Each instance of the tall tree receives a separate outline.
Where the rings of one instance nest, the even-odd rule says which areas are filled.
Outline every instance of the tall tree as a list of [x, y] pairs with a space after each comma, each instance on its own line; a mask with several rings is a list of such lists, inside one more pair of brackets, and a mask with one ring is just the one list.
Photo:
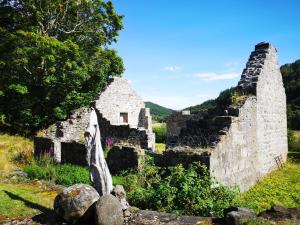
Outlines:
[[122, 60], [117, 54], [115, 50], [109, 48], [110, 44], [116, 41], [119, 31], [123, 28], [122, 21], [122, 16], [117, 14], [111, 1], [95, 0], [0, 0], [0, 126], [4, 126], [21, 133], [31, 133], [52, 123], [57, 120], [65, 119], [70, 111], [80, 107], [88, 105], [104, 87], [111, 76], [120, 76], [124, 69]]

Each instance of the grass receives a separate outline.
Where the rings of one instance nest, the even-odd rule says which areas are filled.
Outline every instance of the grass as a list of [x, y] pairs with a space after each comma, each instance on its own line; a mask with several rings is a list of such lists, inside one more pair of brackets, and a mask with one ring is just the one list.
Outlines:
[[0, 178], [4, 176], [10, 171], [16, 169], [20, 165], [16, 162], [25, 163], [29, 159], [31, 159], [33, 152], [33, 142], [29, 139], [23, 137], [17, 136], [13, 136], [5, 134], [0, 134]]
[[36, 215], [42, 212], [48, 211], [53, 208], [53, 201], [57, 193], [56, 191], [42, 190], [39, 186], [26, 184], [6, 184], [0, 182], [0, 216], [2, 217], [17, 218]]
[[252, 188], [248, 191], [242, 194], [240, 200], [240, 204], [245, 207], [251, 208], [258, 212], [268, 209], [274, 204], [282, 204], [288, 207], [300, 207], [300, 163], [296, 161], [292, 161], [290, 160], [282, 169], [272, 172], [264, 178]]

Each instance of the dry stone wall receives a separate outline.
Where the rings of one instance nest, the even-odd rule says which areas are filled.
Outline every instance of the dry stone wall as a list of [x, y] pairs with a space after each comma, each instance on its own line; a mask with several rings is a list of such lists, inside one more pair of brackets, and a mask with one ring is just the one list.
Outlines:
[[[167, 149], [165, 162], [168, 163], [167, 156], [169, 151], [173, 152], [177, 151], [179, 156], [186, 161], [198, 161], [191, 157], [196, 154], [205, 156], [209, 155], [209, 159], [206, 163], [212, 175], [223, 184], [230, 185], [238, 185], [243, 192], [248, 189], [254, 184], [263, 176], [277, 167], [278, 159], [282, 162], [286, 161], [288, 147], [287, 146], [286, 100], [285, 92], [277, 59], [277, 51], [271, 44], [262, 42], [256, 45], [254, 50], [250, 56], [237, 87], [235, 89], [239, 99], [244, 99], [240, 102], [236, 103], [233, 102], [224, 108], [215, 108], [208, 112], [200, 112], [195, 115], [191, 115], [187, 117], [181, 116], [172, 116], [167, 127], [172, 129], [168, 130], [167, 139]], [[186, 141], [189, 137], [191, 141]]]

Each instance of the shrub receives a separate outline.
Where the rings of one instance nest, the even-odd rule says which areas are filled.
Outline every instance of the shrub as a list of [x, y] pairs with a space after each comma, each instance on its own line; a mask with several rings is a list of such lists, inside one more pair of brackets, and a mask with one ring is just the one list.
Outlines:
[[166, 134], [167, 132], [166, 125], [165, 123], [162, 123], [158, 124], [154, 124], [153, 127], [153, 131], [155, 134], [156, 138], [156, 142], [159, 143], [165, 143], [166, 139]]
[[135, 175], [131, 174], [126, 175], [127, 183], [126, 187], [128, 194], [129, 202], [134, 205], [142, 209], [149, 208], [155, 210], [169, 212], [174, 212], [178, 214], [204, 216], [214, 215], [215, 216], [222, 216], [224, 209], [235, 204], [238, 194], [237, 189], [226, 187], [216, 182], [210, 175], [206, 167], [197, 163], [194, 163], [187, 170], [181, 165], [175, 167], [165, 168], [158, 168], [150, 164], [145, 165], [144, 170]]

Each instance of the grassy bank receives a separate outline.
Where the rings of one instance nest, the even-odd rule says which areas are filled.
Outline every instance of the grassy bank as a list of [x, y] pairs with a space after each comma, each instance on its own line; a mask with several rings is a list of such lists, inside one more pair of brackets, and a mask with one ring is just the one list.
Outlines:
[[288, 207], [300, 207], [300, 161], [290, 161], [281, 169], [275, 171], [271, 173], [264, 178], [248, 191], [242, 194], [240, 200], [240, 204], [243, 206], [254, 209], [256, 212], [260, 212], [264, 210], [268, 209], [274, 204], [282, 204]]

